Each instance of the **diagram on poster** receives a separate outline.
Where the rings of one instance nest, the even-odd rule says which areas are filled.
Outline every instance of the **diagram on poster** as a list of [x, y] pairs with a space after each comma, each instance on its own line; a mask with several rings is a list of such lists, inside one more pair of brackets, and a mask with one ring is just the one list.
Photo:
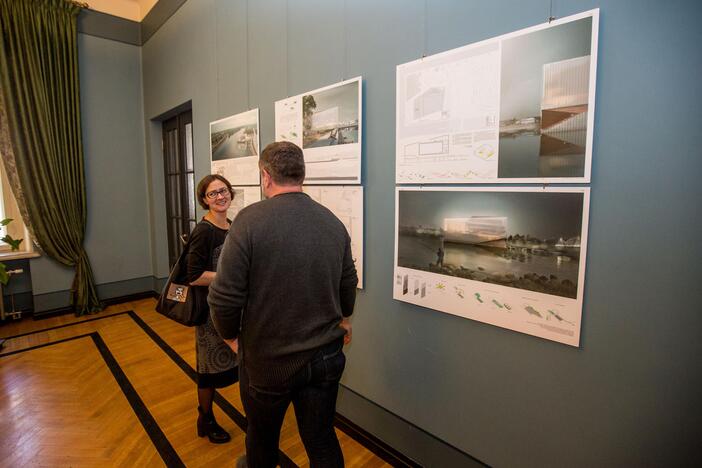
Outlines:
[[363, 186], [304, 186], [303, 191], [316, 201], [329, 209], [342, 221], [350, 236], [352, 253], [359, 279], [358, 288], [363, 290], [363, 254], [364, 250], [363, 241]]
[[599, 9], [579, 14], [448, 51], [398, 66], [396, 78], [396, 183], [571, 182], [590, 182]]
[[398, 188], [396, 192], [396, 225], [394, 298], [410, 303], [574, 346], [579, 345], [585, 267], [589, 197], [589, 188], [546, 189], [521, 187], [517, 188]]
[[275, 107], [275, 121], [276, 141], [290, 141], [303, 148], [306, 167], [306, 184], [340, 184], [361, 182], [362, 94], [362, 77], [352, 79], [276, 102]]
[[261, 200], [261, 193], [260, 186], [232, 186], [234, 194], [230, 207], [227, 211], [227, 218], [233, 221], [237, 214], [244, 208]]
[[224, 176], [233, 185], [259, 185], [260, 179], [258, 164], [260, 142], [259, 135], [259, 113], [257, 108], [249, 111], [235, 115], [210, 123], [210, 139], [211, 173]]

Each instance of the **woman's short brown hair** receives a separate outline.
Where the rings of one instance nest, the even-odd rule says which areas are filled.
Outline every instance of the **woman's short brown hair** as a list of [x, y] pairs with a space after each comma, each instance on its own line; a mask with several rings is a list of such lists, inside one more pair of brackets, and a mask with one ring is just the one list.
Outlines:
[[210, 174], [203, 177], [198, 184], [196, 192], [197, 196], [197, 200], [201, 207], [206, 210], [209, 210], [209, 206], [205, 202], [207, 188], [213, 181], [218, 180], [224, 183], [230, 191], [231, 199], [234, 200], [234, 192], [232, 188], [231, 184], [226, 178], [221, 175], [217, 174]]

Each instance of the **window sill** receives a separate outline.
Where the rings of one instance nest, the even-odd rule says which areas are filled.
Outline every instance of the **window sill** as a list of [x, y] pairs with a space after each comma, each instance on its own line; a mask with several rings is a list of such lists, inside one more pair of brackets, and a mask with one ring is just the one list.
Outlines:
[[40, 257], [40, 254], [37, 252], [33, 252], [9, 251], [1, 252], [0, 250], [0, 262], [8, 261], [13, 260], [35, 258]]

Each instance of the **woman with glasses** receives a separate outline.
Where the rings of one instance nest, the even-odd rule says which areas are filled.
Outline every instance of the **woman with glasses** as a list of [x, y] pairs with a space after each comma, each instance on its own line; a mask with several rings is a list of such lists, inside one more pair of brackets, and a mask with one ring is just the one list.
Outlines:
[[[197, 200], [202, 207], [208, 210], [204, 217], [196, 226], [191, 234], [190, 245], [187, 257], [188, 279], [191, 285], [207, 288], [215, 278], [218, 259], [231, 222], [227, 218], [227, 211], [231, 204], [234, 194], [230, 183], [221, 174], [206, 175], [199, 183], [197, 189]], [[212, 408], [215, 389], [228, 386], [236, 382], [238, 378], [236, 355], [232, 350], [221, 338], [215, 330], [208, 309], [206, 322], [196, 327], [196, 359], [197, 363], [198, 409], [197, 432], [199, 437], [207, 436], [212, 443], [225, 443], [231, 440], [230, 435], [216, 422]]]

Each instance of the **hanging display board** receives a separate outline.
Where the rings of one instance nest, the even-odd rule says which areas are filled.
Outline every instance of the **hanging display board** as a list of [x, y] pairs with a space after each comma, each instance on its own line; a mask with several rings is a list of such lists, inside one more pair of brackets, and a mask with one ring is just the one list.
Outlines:
[[275, 102], [275, 125], [276, 141], [290, 141], [303, 148], [306, 167], [306, 184], [361, 184], [362, 100], [362, 77], [352, 79]]
[[363, 255], [364, 250], [363, 237], [363, 186], [304, 186], [303, 191], [313, 199], [327, 208], [339, 218], [346, 228], [351, 239], [351, 250], [358, 276], [358, 288], [363, 289]]
[[455, 188], [441, 187], [423, 188], [397, 187], [396, 192], [396, 215], [395, 264], [393, 294], [395, 299], [574, 346], [579, 344], [585, 270], [589, 200], [589, 188]]
[[260, 186], [232, 186], [234, 194], [230, 207], [227, 211], [227, 215], [228, 219], [233, 221], [237, 214], [244, 208], [261, 200], [261, 193]]
[[211, 173], [224, 176], [233, 185], [257, 185], [261, 182], [258, 165], [260, 147], [259, 114], [258, 108], [222, 119], [210, 123], [210, 141]]
[[396, 183], [441, 183], [590, 182], [592, 151], [599, 10], [596, 9], [420, 59], [397, 67], [396, 84]]

